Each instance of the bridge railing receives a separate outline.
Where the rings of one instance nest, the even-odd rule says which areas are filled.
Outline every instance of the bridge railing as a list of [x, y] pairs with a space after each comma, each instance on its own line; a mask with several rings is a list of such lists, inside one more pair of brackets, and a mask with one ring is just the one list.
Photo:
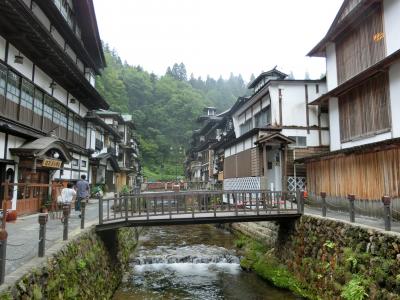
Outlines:
[[154, 219], [191, 218], [201, 217], [207, 215], [208, 217], [250, 215], [282, 214], [295, 213], [302, 213], [302, 205], [298, 205], [300, 197], [296, 197], [296, 194], [292, 192], [270, 191], [264, 190], [239, 190], [225, 191], [220, 190], [216, 191], [200, 191], [146, 193], [125, 195], [121, 196], [117, 195], [113, 198], [107, 199], [99, 199], [99, 224], [116, 221], [135, 219], [147, 220]]

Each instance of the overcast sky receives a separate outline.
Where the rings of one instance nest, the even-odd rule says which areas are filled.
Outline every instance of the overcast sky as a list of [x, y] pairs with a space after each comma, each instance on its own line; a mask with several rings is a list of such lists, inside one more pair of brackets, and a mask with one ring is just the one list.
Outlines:
[[325, 73], [325, 60], [320, 58], [309, 58], [305, 56], [323, 37], [331, 24], [343, 0], [189, 0], [94, 0], [96, 12], [101, 38], [119, 53], [122, 59], [133, 65], [140, 65], [147, 71], [163, 76], [168, 66], [181, 62], [185, 63], [188, 73], [205, 78], [208, 74], [216, 79], [221, 75], [226, 79], [231, 72], [242, 75], [247, 82], [252, 72], [256, 75], [277, 65], [279, 69], [285, 72], [293, 71], [296, 78], [303, 78], [307, 70], [312, 78], [319, 78], [321, 73]]

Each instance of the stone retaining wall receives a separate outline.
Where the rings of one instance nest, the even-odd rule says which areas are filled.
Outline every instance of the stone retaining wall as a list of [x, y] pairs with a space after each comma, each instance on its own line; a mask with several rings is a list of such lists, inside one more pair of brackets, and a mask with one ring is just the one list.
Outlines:
[[54, 254], [50, 255], [36, 267], [32, 269], [4, 291], [0, 294], [0, 299], [110, 299], [120, 283], [129, 261], [129, 257], [136, 247], [138, 234], [135, 228], [125, 228], [110, 232], [102, 236], [95, 232], [94, 226], [70, 241]]
[[278, 266], [270, 263], [271, 260], [279, 262], [280, 274], [288, 272], [296, 282], [294, 285], [283, 285], [290, 288], [294, 287], [295, 291], [307, 291], [299, 294], [312, 299], [400, 299], [400, 234], [392, 232], [387, 232], [369, 227], [317, 216], [305, 215], [294, 223], [284, 223], [279, 226], [273, 223], [244, 223], [232, 224], [233, 229], [240, 232], [253, 240], [261, 241], [266, 247], [258, 255], [256, 251], [248, 252], [246, 265], [260, 273], [263, 277], [274, 282], [279, 274], [270, 270], [263, 270], [263, 266]]

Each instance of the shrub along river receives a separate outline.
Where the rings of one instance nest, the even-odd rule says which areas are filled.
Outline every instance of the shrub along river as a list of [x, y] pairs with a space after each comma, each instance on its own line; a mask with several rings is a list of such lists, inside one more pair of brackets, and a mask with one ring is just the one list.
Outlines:
[[240, 257], [234, 245], [234, 236], [228, 232], [210, 225], [198, 225], [194, 226], [177, 226], [151, 227], [144, 230], [140, 239], [140, 245], [130, 265], [130, 270], [124, 277], [122, 284], [114, 296], [114, 300], [131, 299], [139, 300], [144, 299], [250, 299], [300, 299], [289, 292], [275, 288], [264, 281], [253, 273], [244, 271], [240, 267]]

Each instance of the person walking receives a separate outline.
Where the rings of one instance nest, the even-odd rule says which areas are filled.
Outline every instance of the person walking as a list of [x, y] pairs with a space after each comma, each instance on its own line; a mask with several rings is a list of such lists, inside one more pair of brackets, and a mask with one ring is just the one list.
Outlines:
[[[69, 210], [68, 214], [70, 213], [72, 201], [73, 201], [77, 193], [73, 187], [73, 183], [69, 182], [67, 185], [67, 187], [62, 189], [60, 197], [61, 197], [61, 204], [63, 205], [67, 205], [69, 206]], [[61, 222], [64, 222], [63, 218], [61, 218]]]
[[[81, 201], [89, 197], [89, 188], [90, 190], [89, 184], [86, 180], [86, 175], [81, 175], [81, 180], [80, 180], [76, 183], [77, 193], [77, 200], [75, 203], [75, 211], [80, 211], [81, 209]], [[80, 217], [81, 217], [80, 213], [79, 216]]]

